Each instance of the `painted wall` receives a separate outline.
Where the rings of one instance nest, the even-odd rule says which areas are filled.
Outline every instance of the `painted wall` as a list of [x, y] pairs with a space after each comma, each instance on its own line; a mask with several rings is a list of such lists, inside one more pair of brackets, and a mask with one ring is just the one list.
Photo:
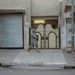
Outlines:
[[63, 43], [61, 43], [62, 45], [61, 44], [62, 48], [68, 49], [66, 48], [70, 46], [71, 48], [71, 45], [69, 45], [67, 40], [71, 40], [71, 36], [70, 33], [66, 33], [68, 32], [67, 29], [71, 27], [71, 23], [69, 24], [66, 23], [66, 18], [71, 18], [71, 11], [66, 12], [68, 13], [64, 13], [64, 23], [61, 27], [61, 40], [65, 40], [61, 42]]
[[[61, 26], [61, 34], [60, 32], [61, 36], [61, 47], [62, 49], [66, 49], [66, 22], [63, 23], [65, 24]], [[63, 41], [62, 42], [62, 40], [63, 40]]]
[[32, 16], [46, 16], [59, 15], [60, 9], [60, 0], [31, 0], [32, 14]]
[[[66, 40], [67, 42], [66, 38], [67, 40], [66, 34], [67, 36], [66, 29], [66, 18], [67, 18], [71, 17], [70, 13], [71, 15], [71, 12], [64, 13], [65, 7], [66, 5], [71, 4], [71, 1], [73, 0], [62, 0], [62, 19], [61, 17], [59, 24], [60, 22], [61, 34], [60, 32], [61, 36], [61, 47], [62, 49], [66, 49], [67, 45]], [[62, 42], [62, 40], [63, 40], [63, 41]]]
[[[64, 0], [66, 1], [66, 5], [72, 5], [72, 0]], [[75, 4], [75, 0], [74, 0], [74, 4]]]
[[[31, 16], [55, 16], [60, 14], [60, 0], [0, 0], [0, 9], [25, 9], [26, 14], [25, 17], [25, 22], [28, 22], [30, 24], [27, 24], [31, 26]], [[66, 34], [62, 32], [64, 31], [65, 33], [65, 23], [64, 25], [65, 21], [64, 14], [64, 9], [67, 1], [67, 4], [71, 3], [71, 0], [66, 0], [68, 1], [62, 0], [62, 21], [61, 22], [63, 23], [60, 23], [61, 27], [61, 36], [63, 36], [63, 38], [60, 39], [62, 40], [63, 39]], [[28, 32], [29, 32], [26, 28], [25, 26], [24, 28], [25, 34], [24, 39], [25, 37], [25, 49], [28, 49], [29, 45], [28, 47], [29, 43], [29, 37]], [[66, 46], [61, 46], [64, 48]], [[63, 45], [63, 43], [61, 44]]]
[[[31, 8], [30, 4], [30, 0], [0, 0], [0, 9], [25, 9], [26, 14], [25, 17], [24, 21], [30, 23], [27, 25], [31, 25], [31, 10], [30, 6]], [[29, 45], [29, 37], [28, 33], [29, 35], [28, 30], [25, 26], [24, 28], [24, 34], [25, 42], [24, 40], [25, 48], [26, 49], [28, 49]], [[24, 25], [25, 25], [25, 24], [24, 23]], [[27, 40], [28, 40], [28, 41], [27, 42]]]
[[[71, 48], [71, 43], [68, 42], [71, 41], [71, 34], [72, 36], [71, 32], [70, 32], [67, 30], [71, 28], [71, 21], [70, 23], [66, 23], [67, 29], [66, 27], [67, 32], [66, 30], [66, 37], [67, 35], [66, 39], [67, 37], [66, 42], [67, 42], [66, 45], [66, 50], [71, 50], [70, 46]], [[65, 14], [65, 20], [67, 18], [71, 18], [71, 10], [66, 13]]]
[[26, 14], [25, 19], [25, 21], [28, 21], [31, 25], [31, 9], [30, 0], [0, 0], [0, 9], [25, 9]]

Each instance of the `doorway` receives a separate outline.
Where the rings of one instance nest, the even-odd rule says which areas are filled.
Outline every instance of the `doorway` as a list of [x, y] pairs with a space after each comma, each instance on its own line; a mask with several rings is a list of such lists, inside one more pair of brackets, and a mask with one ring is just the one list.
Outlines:
[[[32, 22], [32, 29], [36, 29], [36, 35], [40, 36], [38, 38], [38, 48], [41, 49], [59, 49], [60, 47], [60, 28], [58, 26], [58, 20], [57, 19], [53, 20], [55, 19], [51, 20], [52, 19], [48, 20], [45, 20], [46, 23], [44, 24], [33, 24], [33, 19]], [[35, 48], [35, 47], [34, 46], [34, 48]]]

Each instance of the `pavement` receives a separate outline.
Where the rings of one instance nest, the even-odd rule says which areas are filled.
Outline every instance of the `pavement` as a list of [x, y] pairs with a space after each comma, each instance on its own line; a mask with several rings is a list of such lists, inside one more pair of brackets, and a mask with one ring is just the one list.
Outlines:
[[13, 49], [9, 50], [8, 49], [2, 50], [1, 48], [0, 53], [0, 63], [6, 65], [12, 65], [12, 68], [26, 68], [24, 69], [29, 68], [27, 69], [31, 68], [31, 70], [33, 66], [34, 70], [36, 68], [37, 69], [38, 67], [38, 70], [41, 66], [42, 70], [44, 68], [49, 69], [50, 68], [57, 69], [55, 68], [61, 69], [66, 66], [75, 66], [75, 59], [74, 54], [66, 54], [68, 53], [64, 50], [58, 49], [42, 49], [44, 50], [39, 49], [40, 51], [40, 52], [39, 54], [36, 50], [32, 50], [29, 52], [26, 50], [22, 50], [18, 49], [18, 50]]
[[3, 49], [3, 51], [1, 48], [0, 53], [0, 63], [7, 65], [11, 65], [13, 60], [14, 60], [17, 55], [21, 52], [21, 50], [17, 50], [13, 49], [15, 50], [11, 49], [12, 50], [7, 49]]
[[32, 70], [21, 69], [17, 69], [5, 68], [1, 68], [0, 66], [0, 75], [75, 75], [75, 69], [68, 69], [64, 70], [66, 69], [60, 70], [56, 69], [58, 70], [51, 70], [53, 69], [49, 70], [41, 70], [43, 69], [39, 70], [35, 70], [31, 69]]

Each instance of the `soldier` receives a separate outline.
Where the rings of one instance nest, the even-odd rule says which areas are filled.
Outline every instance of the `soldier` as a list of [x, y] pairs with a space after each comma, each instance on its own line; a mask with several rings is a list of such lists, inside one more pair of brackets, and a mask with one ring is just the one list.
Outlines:
[[38, 35], [36, 35], [35, 30], [36, 29], [32, 29], [31, 36], [31, 43], [33, 48], [35, 46], [37, 50], [37, 52], [41, 52], [39, 51], [38, 50]]

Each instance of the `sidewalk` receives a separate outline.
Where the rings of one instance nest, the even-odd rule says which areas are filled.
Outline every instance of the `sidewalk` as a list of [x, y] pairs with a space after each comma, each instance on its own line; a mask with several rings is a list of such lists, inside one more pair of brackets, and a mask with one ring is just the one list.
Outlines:
[[1, 48], [0, 53], [0, 63], [7, 65], [12, 65], [12, 62], [17, 55], [22, 51], [20, 50], [12, 50], [14, 49], [10, 50], [8, 49], [4, 49], [2, 50]]
[[[19, 66], [22, 68], [23, 66], [23, 68], [28, 66], [35, 67], [63, 67], [67, 65], [67, 66], [70, 65], [68, 66], [73, 65], [74, 65], [75, 61], [74, 63], [73, 59], [71, 59], [73, 57], [71, 57], [69, 53], [69, 55], [64, 53], [65, 52], [59, 49], [50, 49], [52, 50], [47, 49], [49, 50], [45, 49], [44, 50], [40, 50], [40, 54], [39, 52], [38, 54], [36, 50], [32, 50], [29, 52], [26, 50], [0, 50], [0, 63], [6, 64], [7, 65], [11, 65], [15, 67], [16, 66], [20, 67]], [[70, 56], [71, 58], [69, 58]]]

